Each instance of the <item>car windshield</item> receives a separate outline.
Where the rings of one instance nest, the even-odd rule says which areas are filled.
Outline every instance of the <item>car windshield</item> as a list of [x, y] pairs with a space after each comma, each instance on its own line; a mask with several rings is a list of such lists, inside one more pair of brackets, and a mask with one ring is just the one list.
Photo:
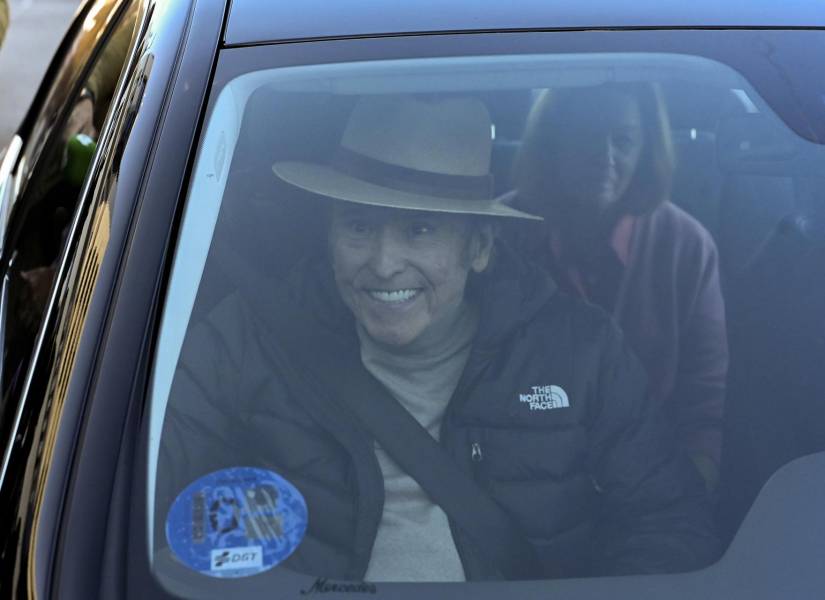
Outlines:
[[791, 459], [823, 449], [822, 381], [825, 235], [825, 150], [814, 141], [817, 127], [803, 129], [739, 69], [691, 52], [624, 52], [612, 51], [400, 58], [292, 66], [248, 65], [215, 84], [189, 186], [152, 365], [147, 452], [145, 537], [155, 577], [178, 594], [190, 595], [236, 583], [300, 575], [304, 591], [372, 592], [382, 582], [456, 582], [493, 579], [536, 580], [697, 571], [719, 560], [767, 478]]

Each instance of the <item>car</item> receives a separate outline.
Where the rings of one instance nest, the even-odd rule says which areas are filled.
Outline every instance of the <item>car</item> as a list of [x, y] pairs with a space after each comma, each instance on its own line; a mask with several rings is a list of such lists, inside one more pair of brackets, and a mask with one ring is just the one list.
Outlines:
[[[284, 598], [320, 594], [356, 594], [393, 598], [820, 598], [825, 590], [825, 401], [825, 12], [811, 2], [674, 2], [423, 0], [401, 3], [246, 0], [85, 0], [77, 11], [30, 108], [0, 161], [0, 340], [4, 346], [0, 377], [0, 596], [7, 598]], [[591, 168], [578, 181], [596, 180], [587, 195], [618, 198], [626, 192], [644, 151], [650, 164], [664, 165], [668, 209], [693, 233], [670, 232], [654, 245], [647, 261], [683, 251], [685, 276], [673, 284], [676, 262], [657, 272], [650, 297], [629, 304], [644, 326], [626, 342], [649, 372], [672, 421], [712, 434], [710, 456], [677, 459], [699, 483], [720, 545], [703, 561], [611, 572], [589, 571], [556, 529], [548, 542], [542, 531], [585, 504], [547, 505], [539, 521], [519, 525], [548, 564], [540, 577], [519, 577], [519, 565], [474, 582], [466, 555], [453, 562], [452, 583], [425, 574], [402, 582], [366, 570], [374, 540], [358, 533], [358, 553], [311, 536], [313, 526], [344, 531], [348, 513], [316, 510], [320, 498], [341, 493], [326, 486], [322, 470], [340, 457], [308, 454], [296, 441], [319, 416], [292, 412], [270, 437], [273, 415], [249, 402], [249, 395], [279, 393], [279, 380], [238, 379], [261, 361], [257, 354], [208, 354], [217, 315], [226, 316], [220, 335], [248, 342], [263, 330], [236, 324], [238, 295], [256, 300], [256, 316], [274, 310], [268, 285], [284, 285], [308, 257], [334, 257], [327, 198], [345, 200], [357, 182], [330, 176], [329, 164], [372, 176], [372, 187], [402, 186], [410, 197], [423, 194], [403, 152], [386, 146], [395, 131], [406, 141], [435, 139], [478, 119], [484, 171], [457, 165], [474, 144], [440, 155], [441, 173], [427, 171], [427, 184], [461, 188], [457, 194], [489, 193], [486, 216], [508, 214], [496, 234], [545, 280], [549, 253], [569, 222], [563, 212], [537, 215], [577, 177], [579, 163], [554, 171], [538, 206], [525, 201], [527, 147], [542, 118], [550, 119], [535, 178], [551, 172], [551, 161], [576, 151], [607, 157], [608, 181]], [[513, 404], [501, 418], [525, 423], [515, 437], [472, 422], [463, 464], [472, 475], [478, 499], [445, 509], [453, 523], [457, 513], [482, 514], [485, 495], [520, 506], [540, 501], [534, 479], [553, 489], [586, 459], [541, 453], [579, 401], [569, 382], [537, 380], [513, 393]], [[568, 264], [553, 274], [589, 299], [575, 304], [599, 323], [625, 322], [620, 310], [600, 311], [596, 285]], [[636, 97], [649, 99], [615, 110], [624, 124], [599, 139], [597, 128], [612, 118], [605, 96]], [[493, 540], [478, 552], [507, 555], [509, 536], [492, 519], [478, 536]], [[401, 291], [371, 290], [375, 302], [410, 304], [428, 282]], [[170, 415], [182, 410], [184, 432], [200, 446], [170, 445]], [[167, 484], [167, 471], [188, 460], [204, 462], [198, 474]], [[347, 397], [348, 369], [330, 367], [331, 398]], [[422, 524], [417, 548], [445, 566], [432, 532]], [[346, 224], [358, 245], [378, 226], [360, 216]], [[329, 546], [322, 565], [301, 557], [302, 545]], [[314, 346], [305, 358], [298, 347], [283, 358], [323, 363], [324, 347]], [[435, 229], [427, 220], [403, 225], [410, 239]], [[242, 527], [266, 529], [253, 544], [237, 542]], [[219, 436], [202, 426], [220, 402]], [[605, 495], [595, 475], [584, 482], [589, 499]], [[363, 458], [377, 470], [371, 429]], [[386, 154], [353, 152], [381, 140]], [[331, 434], [312, 440], [312, 449], [331, 446]], [[664, 142], [655, 149], [647, 127], [656, 127]], [[492, 377], [477, 394], [489, 394], [501, 380]], [[568, 121], [585, 113], [584, 126], [571, 130]], [[430, 472], [448, 470], [436, 454]], [[683, 431], [670, 440], [692, 448]], [[608, 305], [626, 289], [614, 283]], [[311, 413], [310, 390], [298, 403]], [[267, 453], [286, 457], [276, 470]], [[696, 323], [713, 331], [695, 339]], [[663, 390], [685, 389], [675, 401]], [[307, 391], [320, 382], [303, 376]], [[573, 349], [554, 355], [563, 364]]]

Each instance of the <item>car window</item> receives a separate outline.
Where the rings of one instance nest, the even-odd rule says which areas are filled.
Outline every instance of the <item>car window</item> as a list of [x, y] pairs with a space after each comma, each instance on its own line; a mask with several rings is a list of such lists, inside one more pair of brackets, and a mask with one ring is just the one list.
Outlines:
[[22, 382], [32, 346], [52, 289], [52, 285], [84, 181], [91, 164], [103, 122], [109, 108], [120, 73], [126, 61], [128, 48], [134, 30], [137, 4], [133, 3], [121, 20], [109, 32], [109, 37], [100, 49], [75, 94], [66, 99], [62, 116], [52, 130], [17, 206], [14, 227], [7, 232], [10, 258], [7, 288], [9, 301], [7, 330], [4, 341], [3, 394]]
[[378, 582], [558, 578], [682, 572], [704, 568], [718, 560], [762, 485], [779, 466], [823, 447], [816, 359], [820, 357], [823, 290], [811, 282], [823, 246], [821, 147], [790, 128], [746, 77], [726, 64], [691, 54], [617, 52], [426, 58], [254, 69], [216, 89], [192, 174], [164, 308], [151, 382], [146, 483], [147, 544], [156, 577], [172, 590], [215, 589], [215, 579], [276, 578], [290, 572], [316, 577], [317, 591], [368, 591]]

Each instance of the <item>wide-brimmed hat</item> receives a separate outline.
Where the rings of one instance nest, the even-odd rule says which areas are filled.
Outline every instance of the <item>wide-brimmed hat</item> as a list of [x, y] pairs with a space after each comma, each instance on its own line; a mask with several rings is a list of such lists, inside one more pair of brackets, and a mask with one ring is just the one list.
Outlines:
[[383, 95], [362, 97], [353, 109], [338, 149], [329, 164], [289, 161], [276, 163], [271, 167], [276, 175], [290, 184], [326, 197], [366, 205], [413, 210], [531, 219], [541, 218], [512, 208], [494, 196], [493, 178], [489, 171], [492, 146], [490, 118], [485, 106], [478, 100], [466, 97], [434, 99], [403, 95]]

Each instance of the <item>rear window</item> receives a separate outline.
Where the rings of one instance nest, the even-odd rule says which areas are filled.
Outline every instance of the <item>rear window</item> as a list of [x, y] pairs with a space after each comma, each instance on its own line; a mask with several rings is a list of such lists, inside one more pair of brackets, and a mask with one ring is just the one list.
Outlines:
[[146, 543], [156, 578], [183, 596], [236, 588], [254, 596], [290, 580], [304, 593], [374, 593], [387, 583], [570, 579], [701, 572], [722, 557], [763, 485], [783, 464], [823, 449], [824, 289], [820, 277], [825, 243], [823, 149], [815, 140], [822, 127], [803, 90], [780, 92], [721, 60], [684, 51], [538, 52], [373, 60], [292, 66], [237, 60], [218, 75], [188, 192], [154, 360], [146, 480]]

